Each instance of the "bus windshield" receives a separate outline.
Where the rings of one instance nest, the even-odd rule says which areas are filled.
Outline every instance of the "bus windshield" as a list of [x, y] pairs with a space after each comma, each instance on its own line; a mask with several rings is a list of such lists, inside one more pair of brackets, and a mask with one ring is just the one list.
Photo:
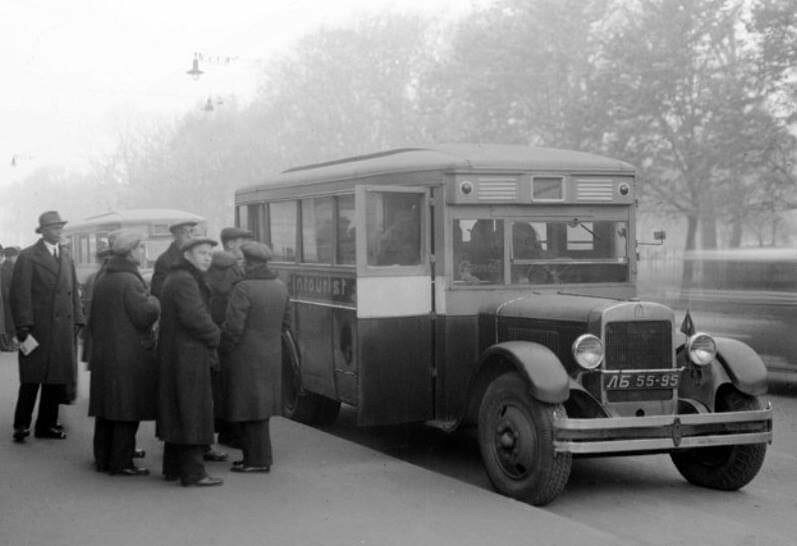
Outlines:
[[627, 223], [622, 221], [590, 220], [558, 220], [477, 218], [479, 219], [455, 219], [453, 227], [454, 284], [565, 284], [609, 282], [626, 282], [628, 278], [628, 264]]

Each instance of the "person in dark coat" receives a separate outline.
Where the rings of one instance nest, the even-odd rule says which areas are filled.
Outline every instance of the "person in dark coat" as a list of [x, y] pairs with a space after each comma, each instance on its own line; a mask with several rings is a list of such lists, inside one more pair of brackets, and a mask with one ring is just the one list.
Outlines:
[[19, 252], [18, 247], [5, 247], [3, 251], [5, 259], [0, 267], [0, 298], [3, 302], [3, 320], [4, 328], [0, 333], [0, 348], [4, 351], [17, 351], [17, 346], [14, 340], [16, 333], [11, 307], [11, 284], [14, 268]]
[[163, 476], [168, 480], [180, 479], [183, 485], [211, 486], [221, 484], [222, 480], [208, 476], [204, 468], [203, 454], [207, 446], [213, 443], [214, 427], [211, 382], [211, 368], [218, 366], [217, 349], [220, 337], [220, 328], [213, 322], [209, 309], [210, 291], [203, 276], [209, 267], [212, 259], [211, 248], [217, 244], [212, 239], [198, 238], [187, 241], [183, 247], [183, 258], [172, 269], [165, 280], [160, 300], [162, 309], [158, 345], [160, 363], [159, 374], [157, 431], [164, 444]]
[[194, 229], [198, 222], [190, 220], [176, 223], [169, 227], [173, 237], [173, 241], [169, 247], [156, 259], [151, 280], [151, 286], [150, 290], [153, 295], [160, 299], [164, 281], [172, 267], [181, 262], [182, 258], [182, 253], [181, 249], [194, 235]]
[[91, 372], [89, 415], [95, 417], [94, 450], [96, 469], [115, 475], [139, 476], [148, 474], [148, 470], [134, 465], [135, 437], [140, 421], [155, 420], [157, 404], [157, 366], [153, 326], [159, 317], [160, 307], [158, 300], [150, 295], [138, 268], [145, 258], [145, 248], [142, 243], [143, 235], [132, 231], [120, 231], [115, 237], [111, 250], [112, 254], [95, 284], [89, 319], [92, 347], [90, 364]]
[[95, 256], [99, 266], [98, 270], [89, 275], [84, 283], [81, 295], [81, 300], [86, 318], [86, 326], [81, 333], [83, 343], [81, 361], [88, 363], [87, 369], [90, 369], [90, 365], [92, 345], [92, 337], [90, 332], [91, 324], [91, 304], [96, 283], [102, 278], [106, 272], [107, 264], [113, 253], [110, 247], [104, 247], [98, 249]]
[[[218, 251], [214, 252], [211, 266], [206, 275], [207, 280], [211, 291], [210, 304], [211, 315], [215, 323], [220, 326], [224, 322], [226, 309], [230, 294], [234, 285], [243, 278], [243, 256], [239, 248], [242, 243], [254, 237], [250, 231], [235, 227], [227, 227], [221, 230], [220, 236], [223, 249]], [[218, 435], [218, 443], [240, 449], [240, 442], [235, 433], [234, 427], [230, 426], [223, 418], [223, 405], [221, 372], [213, 374], [213, 388], [215, 419], [215, 428]], [[205, 460], [222, 461], [227, 459], [227, 454], [211, 449], [205, 455]]]
[[67, 249], [60, 244], [62, 230], [66, 222], [61, 219], [57, 211], [47, 211], [40, 216], [37, 231], [43, 236], [38, 242], [20, 252], [12, 276], [10, 301], [18, 340], [23, 343], [30, 335], [39, 345], [26, 355], [20, 349], [19, 358], [20, 385], [14, 420], [14, 440], [21, 443], [28, 436], [33, 410], [40, 385], [42, 391], [34, 436], [41, 438], [65, 439], [67, 435], [58, 421], [59, 404], [72, 402], [76, 395], [77, 371], [76, 332], [85, 324], [77, 288], [75, 267]]
[[266, 245], [253, 241], [242, 243], [241, 248], [245, 261], [245, 278], [234, 286], [228, 305], [222, 331], [222, 377], [224, 381], [224, 415], [226, 420], [238, 424], [244, 459], [233, 465], [234, 472], [268, 472], [273, 462], [269, 428], [269, 417], [281, 414], [282, 332], [288, 329], [290, 319], [287, 288], [267, 264], [272, 252]]

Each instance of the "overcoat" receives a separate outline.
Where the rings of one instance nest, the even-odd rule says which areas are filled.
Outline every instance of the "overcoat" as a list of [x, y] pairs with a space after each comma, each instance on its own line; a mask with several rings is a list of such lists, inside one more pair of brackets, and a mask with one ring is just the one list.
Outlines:
[[183, 258], [169, 273], [164, 283], [161, 298], [161, 316], [158, 343], [159, 361], [158, 436], [164, 441], [177, 444], [208, 445], [213, 443], [214, 421], [211, 385], [211, 366], [218, 366], [217, 349], [220, 337], [220, 329], [212, 320], [209, 310], [209, 289], [200, 271]]
[[0, 267], [0, 290], [2, 294], [1, 298], [4, 303], [4, 321], [5, 331], [9, 340], [16, 334], [14, 322], [12, 314], [10, 298], [12, 277], [13, 276], [14, 264], [7, 259]]
[[86, 320], [86, 326], [81, 333], [83, 343], [81, 360], [87, 363], [87, 370], [91, 369], [90, 363], [92, 350], [91, 322], [91, 306], [95, 285], [102, 277], [106, 272], [108, 261], [106, 258], [101, 264], [98, 270], [89, 275], [84, 283], [81, 298], [83, 308]]
[[89, 317], [89, 326], [92, 350], [90, 360], [91, 372], [89, 415], [115, 421], [155, 420], [157, 407], [157, 366], [153, 328], [160, 312], [159, 301], [150, 295], [136, 265], [123, 257], [112, 257], [104, 267], [104, 272], [95, 282]]
[[177, 245], [177, 241], [173, 241], [170, 245], [156, 260], [153, 270], [153, 274], [151, 280], [151, 293], [160, 300], [164, 282], [171, 269], [183, 260], [183, 255]]
[[11, 293], [12, 314], [16, 328], [28, 327], [39, 346], [27, 356], [19, 352], [19, 365], [20, 381], [24, 383], [62, 384], [66, 386], [66, 403], [74, 400], [76, 393], [77, 365], [75, 326], [81, 326], [85, 323], [77, 288], [75, 268], [67, 247], [60, 246], [58, 260], [47, 249], [42, 238], [37, 243], [20, 251], [12, 276]]
[[264, 420], [273, 415], [281, 414], [282, 370], [282, 331], [289, 327], [290, 319], [287, 288], [265, 264], [259, 264], [255, 267], [247, 266], [244, 279], [237, 283], [232, 290], [222, 330], [222, 379], [224, 387], [224, 418], [228, 421], [235, 422]]
[[213, 254], [211, 266], [206, 274], [206, 278], [211, 291], [210, 304], [211, 315], [215, 323], [220, 325], [224, 322], [227, 304], [234, 285], [244, 277], [243, 273], [234, 255], [226, 251], [218, 251]]

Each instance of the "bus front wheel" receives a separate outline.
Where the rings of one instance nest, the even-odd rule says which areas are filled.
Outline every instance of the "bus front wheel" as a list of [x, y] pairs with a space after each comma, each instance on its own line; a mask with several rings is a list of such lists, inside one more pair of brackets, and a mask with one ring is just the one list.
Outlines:
[[570, 474], [572, 457], [569, 453], [556, 453], [553, 444], [554, 435], [553, 422], [555, 413], [565, 414], [563, 406], [543, 403], [536, 400], [530, 395], [528, 385], [518, 373], [510, 372], [498, 376], [488, 387], [482, 400], [478, 416], [478, 434], [481, 454], [487, 474], [496, 490], [503, 494], [538, 506], [548, 504], [563, 491]]

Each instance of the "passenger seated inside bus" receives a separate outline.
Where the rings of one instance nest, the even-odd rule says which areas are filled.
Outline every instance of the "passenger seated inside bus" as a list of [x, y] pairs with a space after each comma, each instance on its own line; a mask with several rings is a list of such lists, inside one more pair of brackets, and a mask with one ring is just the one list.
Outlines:
[[421, 231], [420, 198], [416, 195], [393, 195], [374, 192], [369, 195], [366, 227], [369, 237], [368, 264], [380, 266], [394, 265], [407, 266], [421, 264]]
[[456, 266], [454, 282], [465, 284], [498, 284], [503, 282], [503, 221], [488, 219], [470, 220], [454, 220], [454, 258]]

